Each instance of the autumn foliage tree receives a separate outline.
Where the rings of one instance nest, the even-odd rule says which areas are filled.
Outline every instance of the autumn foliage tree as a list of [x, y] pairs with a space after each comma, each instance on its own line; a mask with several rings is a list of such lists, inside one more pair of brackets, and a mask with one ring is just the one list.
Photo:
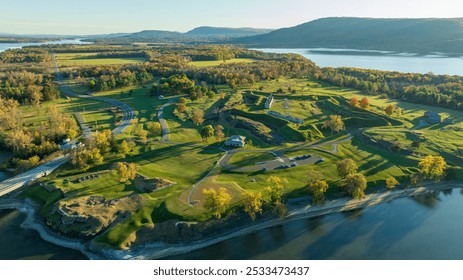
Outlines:
[[268, 203], [273, 207], [273, 211], [282, 219], [286, 214], [287, 210], [286, 206], [283, 201], [284, 190], [285, 186], [284, 181], [280, 178], [276, 176], [270, 176], [267, 180], [267, 186], [265, 190], [267, 194], [266, 201]]
[[395, 188], [399, 183], [394, 177], [390, 177], [386, 179], [386, 185], [387, 189], [391, 189], [390, 190]]
[[352, 107], [359, 107], [359, 100], [355, 97], [351, 98], [349, 101], [349, 105]]
[[365, 97], [361, 99], [360, 103], [360, 107], [364, 109], [368, 109], [370, 105], [370, 103], [368, 99], [368, 98]]
[[194, 124], [198, 126], [202, 124], [204, 121], [204, 112], [200, 110], [195, 110], [194, 112], [193, 110], [192, 120]]
[[159, 122], [148, 122], [147, 125], [147, 130], [153, 135], [161, 135], [162, 129], [162, 128]]
[[445, 160], [442, 156], [435, 156], [429, 155], [422, 159], [418, 164], [420, 169], [419, 172], [424, 178], [437, 181], [441, 179], [445, 173], [445, 172], [447, 168], [447, 164]]
[[224, 127], [221, 125], [217, 125], [215, 126], [214, 127], [214, 134], [217, 140], [220, 140], [225, 137], [224, 131], [223, 133]]
[[212, 212], [214, 216], [218, 219], [220, 219], [222, 215], [226, 210], [231, 200], [231, 196], [226, 188], [221, 187], [217, 192], [214, 188], [208, 189], [204, 189], [202, 192], [205, 197], [204, 206], [207, 209]]
[[308, 187], [310, 194], [311, 192], [313, 203], [316, 204], [321, 204], [323, 203], [325, 198], [325, 194], [329, 186], [327, 182], [322, 178], [322, 174], [318, 171], [310, 170], [308, 173]]
[[118, 174], [120, 183], [121, 182], [122, 183], [128, 182], [127, 181], [135, 179], [137, 172], [137, 166], [135, 163], [131, 163], [119, 162], [117, 163], [116, 164], [116, 170]]
[[245, 192], [241, 195], [243, 196], [244, 211], [250, 216], [253, 221], [254, 219], [255, 221], [257, 213], [262, 214], [263, 199], [262, 193], [255, 193]]
[[326, 120], [323, 125], [323, 128], [330, 128], [332, 135], [333, 133], [337, 133], [340, 131], [345, 130], [345, 125], [340, 115], [331, 115], [329, 119], [330, 120]]
[[364, 198], [365, 196], [365, 192], [367, 185], [367, 181], [364, 175], [358, 173], [356, 174], [352, 174], [347, 176], [346, 179], [347, 187], [347, 191], [352, 197], [352, 198], [360, 200]]
[[390, 116], [394, 113], [395, 109], [395, 106], [391, 104], [392, 105], [388, 105], [384, 110], [387, 115]]
[[345, 159], [337, 162], [336, 163], [337, 170], [338, 174], [341, 178], [345, 178], [349, 175], [352, 175], [356, 173], [358, 169], [358, 167], [355, 162], [351, 159]]

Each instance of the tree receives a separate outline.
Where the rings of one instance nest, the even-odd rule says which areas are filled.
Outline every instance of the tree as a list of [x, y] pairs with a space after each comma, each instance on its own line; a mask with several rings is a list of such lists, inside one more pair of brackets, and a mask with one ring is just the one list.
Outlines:
[[94, 148], [90, 150], [88, 156], [92, 163], [97, 164], [102, 164], [104, 160], [104, 158], [99, 149], [98, 148]]
[[358, 174], [353, 174], [349, 175], [346, 177], [347, 189], [348, 193], [353, 197], [351, 198], [362, 200], [365, 196], [365, 191], [367, 186], [367, 182], [365, 177], [361, 174], [357, 173]]
[[162, 128], [160, 123], [158, 122], [148, 122], [147, 124], [147, 128], [150, 133], [154, 135], [161, 135], [162, 131]]
[[384, 110], [387, 115], [390, 116], [394, 113], [395, 107], [395, 106], [391, 104], [392, 105], [388, 105]]
[[138, 132], [139, 138], [140, 136], [140, 141], [144, 144], [146, 144], [148, 136], [148, 131], [143, 129], [140, 129]]
[[442, 156], [435, 156], [429, 155], [424, 158], [420, 161], [418, 165], [420, 169], [419, 173], [424, 176], [424, 178], [437, 181], [441, 179], [445, 173], [447, 166], [447, 164], [445, 160]]
[[345, 126], [341, 116], [339, 115], [331, 115], [329, 120], [326, 120], [323, 125], [323, 128], [328, 128], [328, 126], [331, 130], [331, 134], [336, 133], [345, 129]]
[[360, 107], [364, 109], [368, 109], [370, 105], [370, 103], [368, 99], [368, 98], [365, 97], [361, 99], [360, 103]]
[[137, 166], [135, 163], [131, 163], [117, 162], [116, 165], [116, 169], [119, 177], [119, 181], [122, 183], [135, 179], [137, 172]]
[[76, 149], [71, 150], [71, 164], [75, 167], [79, 168], [80, 170], [84, 172], [88, 170], [90, 168], [90, 164], [89, 163], [91, 158], [90, 154], [91, 152], [85, 148], [83, 147], [79, 147]]
[[221, 187], [218, 191], [218, 192], [214, 189], [204, 189], [202, 193], [205, 197], [204, 207], [210, 211], [212, 211], [213, 215], [218, 219], [220, 219], [222, 215], [226, 210], [231, 200], [231, 196], [225, 188]]
[[176, 106], [177, 111], [180, 113], [184, 113], [186, 110], [186, 104], [182, 103], [178, 103]]
[[280, 202], [279, 202], [274, 206], [273, 213], [277, 214], [280, 219], [284, 219], [287, 213], [287, 207], [284, 203]]
[[78, 134], [77, 130], [73, 129], [74, 128], [69, 128], [67, 134], [68, 138], [72, 139], [76, 138]]
[[357, 172], [358, 168], [358, 167], [352, 159], [343, 159], [345, 160], [341, 160], [336, 163], [338, 175], [342, 178], [346, 178], [349, 175], [355, 174]]
[[103, 152], [109, 149], [110, 145], [110, 139], [112, 134], [111, 130], [107, 129], [104, 130], [100, 132], [98, 131], [93, 133], [90, 141], [91, 141], [92, 144]]
[[262, 214], [263, 198], [262, 193], [251, 193], [245, 192], [241, 195], [243, 196], [244, 211], [250, 216], [252, 220], [256, 220], [256, 215], [257, 213]]
[[207, 125], [202, 128], [200, 133], [203, 140], [203, 141], [207, 141], [208, 139], [214, 135], [214, 127], [213, 129], [212, 125]]
[[399, 183], [394, 177], [390, 177], [386, 179], [386, 185], [387, 189], [394, 189]]
[[282, 179], [276, 176], [270, 176], [267, 180], [267, 188], [266, 186], [265, 190], [267, 193], [267, 197], [266, 201], [271, 204], [275, 205], [282, 202], [282, 198], [284, 193], [284, 183]]
[[217, 140], [219, 140], [223, 138], [224, 138], [225, 135], [223, 131], [224, 129], [225, 128], [221, 125], [218, 125], [214, 126], [214, 134]]
[[195, 125], [201, 125], [204, 121], [204, 112], [200, 110], [194, 110], [193, 113], [192, 120]]
[[326, 180], [322, 179], [322, 175], [319, 171], [310, 170], [308, 173], [309, 180], [308, 181], [308, 187], [310, 194], [311, 192], [313, 202], [316, 204], [322, 204], [324, 201], [324, 196], [329, 186]]
[[187, 103], [187, 99], [183, 97], [181, 97], [178, 102], [178, 104], [186, 104]]
[[123, 140], [119, 146], [118, 149], [119, 153], [124, 157], [130, 153], [130, 148], [127, 141], [125, 140]]
[[352, 107], [359, 107], [359, 102], [357, 98], [355, 97], [351, 98], [349, 101], [349, 105]]

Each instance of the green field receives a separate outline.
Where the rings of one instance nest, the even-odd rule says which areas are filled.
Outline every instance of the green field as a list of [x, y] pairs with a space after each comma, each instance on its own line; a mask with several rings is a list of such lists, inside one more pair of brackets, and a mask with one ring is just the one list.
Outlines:
[[[164, 117], [168, 124], [171, 143], [161, 143], [155, 135], [149, 135], [149, 144], [139, 144], [125, 159], [116, 154], [108, 155], [101, 166], [92, 166], [88, 173], [83, 174], [69, 166], [61, 169], [48, 179], [66, 194], [65, 200], [93, 195], [103, 196], [109, 199], [140, 195], [143, 199], [143, 207], [133, 211], [129, 217], [98, 236], [96, 241], [122, 248], [136, 231], [145, 226], [152, 226], [170, 219], [189, 221], [206, 221], [212, 216], [203, 206], [202, 189], [226, 187], [232, 195], [231, 208], [239, 206], [242, 191], [261, 192], [267, 185], [266, 180], [272, 175], [282, 178], [285, 182], [286, 199], [310, 195], [307, 188], [307, 171], [313, 169], [321, 172], [329, 184], [327, 195], [334, 197], [345, 195], [344, 187], [345, 183], [337, 174], [336, 162], [345, 158], [353, 159], [368, 182], [368, 191], [385, 190], [385, 180], [393, 175], [405, 186], [409, 183], [409, 175], [415, 172], [421, 155], [442, 154], [453, 168], [463, 165], [463, 160], [460, 155], [463, 133], [463, 113], [448, 109], [436, 108], [373, 96], [369, 96], [353, 90], [325, 85], [309, 79], [290, 79], [282, 77], [277, 81], [258, 82], [251, 88], [240, 88], [237, 93], [223, 86], [219, 89], [227, 94], [223, 101], [217, 95], [211, 98], [204, 97], [194, 101], [187, 99], [187, 112], [180, 115], [176, 110], [176, 103], [179, 96], [172, 97], [172, 103], [164, 109]], [[246, 136], [251, 142], [232, 156], [228, 164], [238, 167], [252, 166], [259, 162], [276, 159], [269, 151], [280, 151], [289, 158], [309, 154], [323, 158], [324, 162], [314, 165], [301, 165], [285, 169], [254, 173], [236, 172], [214, 166], [225, 153], [218, 149], [225, 139], [217, 140], [214, 136], [206, 142], [201, 139], [200, 128], [209, 124], [214, 126], [218, 124], [222, 125], [226, 136], [237, 134]], [[24, 112], [27, 121], [37, 125], [42, 121], [46, 121], [46, 107], [53, 103], [63, 112], [80, 112], [88, 125], [98, 124], [98, 129], [114, 127], [115, 115], [106, 104], [79, 98], [63, 98], [38, 108], [29, 108]], [[133, 162], [139, 164], [138, 173], [149, 178], [161, 178], [174, 182], [174, 186], [151, 193], [142, 193], [133, 182], [125, 184], [120, 183], [115, 172], [109, 172], [98, 179], [76, 184], [63, 182], [92, 172], [112, 169], [114, 163], [120, 161]], [[160, 107], [168, 102], [169, 96], [162, 100], [149, 96], [147, 87], [140, 86], [95, 93], [95, 95], [115, 99], [128, 104], [135, 110], [139, 125], [158, 120], [157, 115]], [[262, 104], [272, 92], [277, 100], [271, 110], [303, 119], [303, 125], [290, 124], [280, 118], [270, 116]], [[331, 114], [341, 114], [346, 123], [346, 131], [332, 135], [328, 129], [322, 129], [322, 123]], [[451, 116], [457, 123], [450, 125], [427, 125], [415, 128], [422, 124], [423, 114], [429, 110], [440, 113], [443, 118]], [[55, 195], [49, 199], [36, 187], [27, 193], [48, 207], [54, 202], [62, 198]], [[361, 98], [367, 97], [372, 105], [368, 110], [353, 109], [346, 102], [353, 97]], [[362, 134], [376, 141], [387, 143], [401, 143], [402, 152], [393, 152], [390, 148], [366, 141]], [[386, 104], [395, 104], [404, 110], [401, 115], [387, 116], [382, 109]], [[205, 122], [197, 127], [191, 120], [191, 113], [196, 110], [202, 110], [205, 114]], [[208, 173], [215, 168], [192, 196], [195, 203], [192, 207], [188, 205], [188, 197], [193, 187]], [[313, 133], [316, 129], [321, 134], [320, 138], [304, 141], [297, 138], [301, 133]], [[218, 113], [230, 101], [239, 101], [230, 107], [242, 113]], [[138, 139], [130, 128], [116, 139]], [[410, 147], [420, 134], [420, 145], [408, 154], [403, 152]], [[289, 93], [287, 87], [294, 89], [297, 93]], [[284, 94], [274, 94], [281, 87]], [[77, 89], [84, 90], [81, 86], [74, 85]], [[50, 214], [49, 220], [57, 218]]]
[[91, 56], [97, 53], [75, 53], [73, 54], [56, 54], [57, 61], [59, 66], [86, 66], [105, 65], [130, 64], [141, 63], [146, 62], [146, 59], [141, 57], [116, 58], [92, 58]]
[[194, 61], [189, 63], [189, 65], [199, 67], [206, 67], [217, 66], [222, 64], [241, 63], [251, 63], [257, 61], [253, 59], [241, 58], [237, 58], [235, 59], [230, 59], [225, 61], [221, 60], [213, 61]]

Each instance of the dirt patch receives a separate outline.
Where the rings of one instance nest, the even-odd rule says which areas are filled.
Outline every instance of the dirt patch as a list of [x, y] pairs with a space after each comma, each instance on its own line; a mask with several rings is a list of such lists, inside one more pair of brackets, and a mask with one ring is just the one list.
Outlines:
[[140, 209], [143, 205], [143, 197], [139, 195], [132, 195], [127, 197], [109, 200], [101, 196], [89, 196], [81, 197], [65, 201], [60, 201], [55, 204], [50, 214], [53, 216], [60, 215], [60, 221], [55, 227], [61, 232], [71, 236], [86, 237], [93, 237], [104, 230], [117, 219], [124, 219], [130, 216], [130, 213]]
[[170, 181], [162, 178], [158, 178], [150, 179], [145, 177], [141, 175], [137, 175], [136, 179], [135, 177], [134, 183], [137, 189], [143, 192], [151, 192], [159, 190], [168, 187], [172, 186], [176, 184], [176, 182]]

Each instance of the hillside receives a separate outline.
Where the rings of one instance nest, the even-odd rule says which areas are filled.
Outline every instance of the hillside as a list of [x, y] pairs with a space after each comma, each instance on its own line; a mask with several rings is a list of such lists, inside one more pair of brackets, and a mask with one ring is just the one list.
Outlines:
[[149, 39], [162, 39], [166, 40], [171, 39], [181, 39], [185, 36], [183, 33], [177, 32], [168, 31], [156, 30], [145, 30], [140, 32], [134, 33], [120, 37], [120, 38], [135, 39], [140, 39], [144, 40]]
[[274, 30], [270, 29], [266, 29], [246, 28], [235, 28], [221, 27], [201, 26], [187, 32], [186, 34], [190, 35], [199, 36], [211, 36], [234, 37], [240, 37], [257, 35], [269, 33]]
[[383, 19], [361, 18], [322, 18], [293, 27], [280, 29], [266, 34], [232, 40], [236, 43], [252, 47], [299, 48], [315, 48], [319, 47], [330, 48], [370, 49], [381, 50], [424, 53], [433, 52], [456, 53], [463, 53], [463, 18], [453, 19]]

